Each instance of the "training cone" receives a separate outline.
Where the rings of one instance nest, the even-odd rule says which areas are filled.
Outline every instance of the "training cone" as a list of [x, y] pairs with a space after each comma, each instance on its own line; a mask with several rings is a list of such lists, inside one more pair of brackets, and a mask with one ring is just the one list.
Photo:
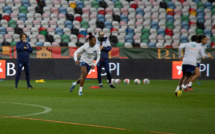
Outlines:
[[44, 79], [41, 79], [39, 80], [34, 81], [37, 83], [45, 83]]

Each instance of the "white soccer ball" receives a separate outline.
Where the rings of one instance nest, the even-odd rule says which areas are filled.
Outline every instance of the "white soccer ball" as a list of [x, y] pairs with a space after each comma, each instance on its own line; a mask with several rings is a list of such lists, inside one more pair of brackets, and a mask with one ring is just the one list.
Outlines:
[[140, 84], [141, 82], [139, 79], [135, 79], [134, 82], [134, 84]]
[[149, 84], [150, 82], [151, 81], [147, 78], [146, 77], [143, 81], [144, 84]]
[[130, 83], [130, 80], [128, 79], [124, 79], [124, 84], [126, 84], [126, 85]]
[[121, 82], [121, 80], [120, 79], [116, 79], [115, 82], [115, 84], [120, 84]]
[[114, 84], [115, 84], [115, 79], [111, 79], [111, 83]]

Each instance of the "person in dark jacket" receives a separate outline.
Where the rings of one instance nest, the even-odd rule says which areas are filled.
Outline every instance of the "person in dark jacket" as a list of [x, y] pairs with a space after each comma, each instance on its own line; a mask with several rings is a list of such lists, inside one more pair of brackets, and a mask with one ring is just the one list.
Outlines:
[[18, 84], [21, 73], [23, 67], [24, 65], [25, 70], [25, 74], [27, 83], [27, 87], [28, 89], [32, 89], [34, 88], [30, 85], [30, 81], [29, 64], [29, 53], [33, 53], [31, 52], [33, 51], [30, 44], [26, 42], [27, 35], [25, 33], [21, 33], [20, 36], [20, 41], [16, 43], [17, 57], [17, 70], [15, 80], [15, 88], [16, 90], [18, 88]]
[[101, 82], [101, 77], [102, 67], [106, 68], [105, 69], [106, 74], [107, 72], [107, 77], [109, 82], [109, 86], [112, 88], [114, 88], [116, 87], [112, 85], [111, 80], [111, 74], [109, 68], [109, 56], [108, 52], [111, 51], [111, 45], [108, 39], [106, 38], [108, 37], [104, 37], [104, 33], [105, 32], [101, 31], [99, 32], [99, 36], [97, 40], [96, 44], [100, 46], [101, 54], [99, 63], [97, 64], [98, 80], [100, 89], [101, 88], [103, 88], [102, 81]]

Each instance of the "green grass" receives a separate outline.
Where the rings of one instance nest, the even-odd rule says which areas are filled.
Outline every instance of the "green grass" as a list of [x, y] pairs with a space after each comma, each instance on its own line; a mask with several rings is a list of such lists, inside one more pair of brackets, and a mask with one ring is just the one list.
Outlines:
[[[146, 134], [154, 133], [148, 131], [162, 132], [180, 134], [210, 134], [215, 133], [214, 125], [215, 125], [215, 81], [201, 81], [201, 84], [193, 83], [194, 92], [183, 92], [182, 96], [178, 98], [174, 95], [174, 91], [178, 82], [177, 80], [151, 80], [150, 85], [134, 85], [133, 81], [128, 85], [121, 84], [116, 86], [116, 89], [112, 89], [105, 83], [103, 89], [89, 89], [89, 86], [98, 85], [96, 80], [86, 81], [83, 90], [83, 96], [78, 96], [78, 85], [71, 94], [69, 91], [72, 81], [66, 80], [50, 80], [45, 83], [39, 83], [31, 82], [35, 89], [26, 89], [26, 82], [22, 80], [19, 84], [19, 88], [15, 91], [14, 86], [14, 81], [8, 80], [4, 81], [0, 81], [0, 116], [16, 116], [25, 115], [19, 118], [6, 118], [0, 117], [0, 134], [11, 134], [15, 133], [20, 134], [25, 134], [29, 133], [34, 134], [44, 133], [49, 134], [57, 134], [61, 133], [65, 134], [69, 133], [80, 134]], [[51, 112], [43, 114], [28, 116], [30, 114], [39, 113], [45, 110], [40, 107], [31, 106], [26, 104], [38, 105], [52, 108]], [[127, 129], [125, 130], [119, 130], [110, 128], [90, 126], [91, 125], [103, 126], [110, 127]], [[54, 121], [62, 121], [60, 122], [52, 122]], [[35, 119], [42, 119], [40, 120], [33, 120]], [[78, 124], [71, 124], [73, 123], [80, 123]]]

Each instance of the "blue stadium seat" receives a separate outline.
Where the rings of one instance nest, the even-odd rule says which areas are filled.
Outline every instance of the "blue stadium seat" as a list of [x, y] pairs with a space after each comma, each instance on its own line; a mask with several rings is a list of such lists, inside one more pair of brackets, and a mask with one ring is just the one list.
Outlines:
[[4, 6], [3, 8], [3, 12], [6, 13], [11, 14], [12, 10], [11, 7], [7, 6]]
[[187, 43], [188, 41], [188, 37], [186, 36], [180, 36], [180, 42], [183, 43]]
[[197, 9], [196, 11], [198, 16], [199, 15], [204, 16], [204, 10], [200, 9]]
[[106, 28], [111, 29], [112, 27], [112, 23], [109, 21], [105, 21], [104, 25], [105, 27]]
[[59, 14], [65, 14], [66, 16], [67, 12], [67, 9], [64, 7], [60, 7], [59, 10]]
[[27, 19], [26, 16], [27, 15], [23, 13], [19, 13], [18, 15], [18, 19], [24, 21]]
[[204, 4], [205, 8], [212, 10], [212, 4], [209, 2], [207, 2]]
[[174, 23], [174, 17], [171, 15], [167, 15], [166, 20], [166, 21]]
[[4, 36], [6, 33], [6, 29], [4, 27], [0, 27], [0, 34]]
[[43, 47], [45, 45], [41, 42], [36, 42], [35, 46], [39, 47]]
[[101, 14], [98, 14], [97, 16], [97, 20], [104, 23], [105, 21], [105, 16]]
[[182, 29], [184, 29], [189, 30], [189, 26], [188, 22], [182, 22], [181, 26], [182, 24]]
[[126, 22], [128, 22], [128, 16], [126, 15], [120, 15], [120, 20]]
[[210, 38], [211, 34], [211, 30], [207, 29], [204, 29], [204, 34], [205, 36], [209, 36]]
[[205, 23], [203, 22], [205, 22], [204, 18], [205, 17], [201, 15], [197, 15], [196, 19], [197, 17], [197, 22]]
[[154, 43], [148, 43], [148, 47], [151, 48], [156, 48], [156, 44]]
[[163, 29], [158, 29], [158, 35], [162, 35], [164, 38], [165, 34], [165, 30]]
[[167, 7], [173, 9], [175, 9], [175, 4], [171, 1], [167, 3]]
[[30, 5], [29, 0], [22, 0], [22, 6], [27, 7], [31, 6]]
[[65, 23], [65, 27], [70, 29], [74, 28], [73, 27], [72, 21], [68, 20], [66, 20]]
[[130, 28], [127, 28], [126, 31], [127, 35], [129, 35], [133, 37], [134, 33], [134, 29]]
[[201, 1], [202, 0], [193, 0], [193, 2], [197, 3]]
[[137, 16], [138, 15], [142, 15], [143, 17], [144, 13], [144, 12], [142, 8], [137, 8], [136, 11]]
[[156, 22], [151, 22], [151, 27], [152, 29], [156, 29], [157, 31], [158, 27], [158, 23]]
[[128, 42], [133, 43], [134, 42], [133, 38], [134, 37], [130, 35], [126, 35], [125, 40], [125, 42]]
[[63, 29], [58, 27], [59, 28], [55, 28], [55, 34], [62, 36], [63, 34]]
[[81, 34], [85, 36], [86, 38], [87, 32], [86, 30], [81, 30], [80, 33]]
[[76, 7], [81, 8], [81, 10], [84, 6], [84, 3], [81, 1], [76, 1]]

